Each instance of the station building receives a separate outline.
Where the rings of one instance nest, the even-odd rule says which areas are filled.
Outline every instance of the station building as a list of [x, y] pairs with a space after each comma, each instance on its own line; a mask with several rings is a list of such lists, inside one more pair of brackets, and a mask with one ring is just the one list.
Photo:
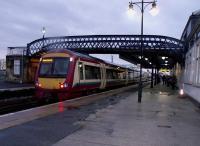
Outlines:
[[9, 47], [8, 49], [8, 53], [6, 57], [6, 80], [11, 82], [24, 83], [30, 83], [34, 81], [35, 75], [39, 62], [39, 58], [37, 57], [29, 57], [27, 54], [27, 47]]
[[185, 62], [184, 79], [184, 83], [183, 87], [185, 92], [199, 102], [200, 102], [200, 59], [200, 10], [193, 12], [188, 21], [182, 34], [181, 40], [185, 42], [186, 49]]

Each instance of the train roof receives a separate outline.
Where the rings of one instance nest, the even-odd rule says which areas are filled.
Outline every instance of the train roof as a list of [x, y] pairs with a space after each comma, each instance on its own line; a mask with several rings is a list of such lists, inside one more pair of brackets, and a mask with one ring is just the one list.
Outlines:
[[91, 60], [95, 59], [97, 59], [93, 57], [86, 54], [83, 54], [76, 52], [66, 49], [56, 49], [54, 50], [49, 51], [46, 53], [71, 53], [69, 54], [77, 57], [81, 57], [89, 59], [93, 59]]
[[122, 68], [126, 69], [124, 68], [131, 70], [136, 70], [128, 67], [127, 67], [117, 64], [106, 61], [95, 57], [91, 56], [87, 54], [84, 54], [70, 50], [66, 49], [56, 49], [54, 50], [49, 51], [46, 53], [69, 53], [74, 56], [76, 57], [85, 58], [92, 61], [96, 61], [100, 63], [104, 63], [108, 65]]

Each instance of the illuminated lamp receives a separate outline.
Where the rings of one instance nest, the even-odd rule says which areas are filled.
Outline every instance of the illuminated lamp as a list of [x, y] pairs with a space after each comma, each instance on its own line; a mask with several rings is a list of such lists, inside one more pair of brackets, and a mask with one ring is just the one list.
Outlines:
[[152, 16], [156, 16], [159, 12], [159, 8], [158, 10], [155, 0], [152, 4], [152, 7], [149, 12]]
[[70, 62], [74, 61], [73, 60], [72, 56], [71, 58], [70, 56]]
[[62, 89], [67, 87], [69, 85], [66, 83], [59, 83], [59, 87]]
[[42, 87], [42, 85], [38, 82], [37, 81], [35, 85], [38, 87]]
[[180, 89], [180, 93], [179, 91], [180, 95], [182, 95], [184, 94], [184, 90], [182, 89]]

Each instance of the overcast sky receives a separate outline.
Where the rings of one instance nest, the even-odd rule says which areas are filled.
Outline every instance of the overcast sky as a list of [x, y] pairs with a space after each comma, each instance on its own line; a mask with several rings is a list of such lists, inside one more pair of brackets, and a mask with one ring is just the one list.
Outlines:
[[[5, 58], [8, 46], [24, 46], [34, 40], [42, 37], [41, 29], [44, 25], [47, 31], [46, 35], [47, 37], [54, 36], [77, 35], [102, 34], [140, 34], [140, 16], [139, 9], [136, 9], [138, 13], [132, 18], [128, 17], [126, 12], [128, 8], [128, 4], [129, 0], [0, 0], [0, 21], [1, 19], [0, 28], [0, 58]], [[144, 34], [155, 34], [169, 36], [177, 38], [179, 39], [189, 17], [193, 11], [200, 9], [200, 0], [158, 0], [158, 6], [160, 10], [159, 14], [154, 17], [149, 14], [149, 10], [152, 6], [148, 6], [145, 11], [144, 20]], [[110, 60], [111, 56], [105, 56], [105, 59]]]

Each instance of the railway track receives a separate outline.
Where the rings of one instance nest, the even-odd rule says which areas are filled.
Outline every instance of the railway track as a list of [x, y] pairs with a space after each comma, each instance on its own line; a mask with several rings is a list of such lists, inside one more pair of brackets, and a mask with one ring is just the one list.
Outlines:
[[[6, 114], [11, 113], [28, 109], [45, 105], [54, 103], [59, 101], [55, 101], [50, 100], [47, 102], [40, 103], [31, 96], [25, 96], [23, 97], [17, 97], [5, 99], [0, 100], [0, 115], [2, 115]], [[121, 93], [120, 92], [121, 88], [116, 88], [118, 89], [108, 90], [104, 92], [97, 93], [86, 96], [80, 97], [74, 98], [76, 99], [66, 100], [68, 106], [78, 106], [83, 105], [88, 103], [89, 102], [87, 101], [92, 102], [101, 98], [104, 96], [108, 96], [113, 94], [113, 92]], [[124, 87], [121, 89], [126, 88], [128, 87]], [[136, 86], [137, 86], [137, 84], [133, 85]], [[95, 97], [95, 98], [93, 97], [94, 95]]]
[[[115, 96], [117, 95], [124, 94], [125, 91], [132, 92], [138, 91], [137, 90], [138, 85], [136, 84], [137, 85], [133, 85], [115, 89], [99, 93], [92, 94], [90, 95], [63, 101], [42, 106], [36, 105], [38, 107], [34, 107], [35, 106], [35, 101], [31, 101], [24, 104], [19, 103], [19, 104], [14, 105], [15, 106], [14, 110], [19, 109], [17, 108], [21, 106], [20, 111], [18, 111], [14, 113], [13, 111], [13, 104], [12, 107], [12, 113], [1, 115], [0, 116], [0, 121], [1, 125], [0, 130], [3, 129], [24, 123], [30, 121], [40, 118], [44, 117], [58, 113], [63, 112], [66, 110], [77, 109], [79, 109], [80, 106], [87, 105], [89, 104], [98, 102], [100, 100], [104, 100], [105, 104], [110, 104], [115, 102]], [[7, 112], [10, 111], [9, 106], [2, 108]], [[144, 86], [149, 85], [146, 82]], [[21, 110], [22, 108], [27, 110]], [[33, 107], [35, 108], [30, 108], [31, 106]]]
[[28, 97], [12, 98], [0, 100], [0, 115], [6, 114], [12, 112], [14, 112], [30, 108], [32, 108], [40, 105], [38, 103], [36, 100], [34, 100], [32, 96], [26, 96]]

